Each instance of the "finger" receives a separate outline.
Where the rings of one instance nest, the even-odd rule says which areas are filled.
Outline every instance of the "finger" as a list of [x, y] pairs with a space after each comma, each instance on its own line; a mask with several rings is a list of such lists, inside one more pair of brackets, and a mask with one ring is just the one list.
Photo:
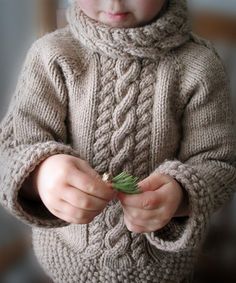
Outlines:
[[[163, 195], [163, 201], [165, 204], [165, 210], [164, 214], [168, 217], [172, 218], [177, 211], [180, 205], [183, 205], [184, 193], [181, 187], [173, 182], [166, 184], [159, 189], [158, 192]], [[184, 213], [188, 213], [187, 209], [186, 210]], [[187, 204], [186, 207], [187, 208]]]
[[136, 225], [137, 224], [143, 225], [140, 223], [154, 222], [158, 223], [158, 219], [161, 219], [162, 217], [162, 213], [163, 209], [162, 207], [154, 210], [144, 210], [142, 209], [125, 206], [122, 206], [125, 216], [126, 214], [130, 221], [131, 220], [135, 221]]
[[[157, 217], [154, 219], [146, 221], [143, 221], [138, 218], [134, 219], [128, 214], [126, 213], [124, 213], [124, 218], [126, 223], [129, 223], [129, 226], [138, 227], [142, 227], [138, 229], [143, 229], [138, 231], [140, 232], [144, 232], [144, 229], [147, 233], [149, 231], [153, 231], [161, 229], [164, 226], [169, 222], [169, 220], [165, 221], [162, 221], [157, 218], [159, 217]], [[135, 230], [137, 231], [136, 228]]]
[[86, 174], [91, 176], [93, 178], [101, 179], [100, 175], [92, 168], [86, 160], [81, 159], [77, 158], [75, 164], [78, 170], [79, 170]]
[[74, 217], [70, 217], [59, 210], [59, 209], [62, 205], [63, 201], [58, 199], [53, 202], [53, 207], [50, 203], [50, 202], [46, 204], [47, 210], [48, 208], [48, 211], [58, 218], [63, 220], [69, 223], [75, 223], [75, 221], [76, 221]]
[[86, 224], [90, 223], [93, 219], [90, 220], [90, 221], [87, 219], [78, 219], [71, 217], [68, 216], [61, 212], [54, 209], [53, 209], [52, 213], [58, 218], [59, 218], [69, 223], [78, 224]]
[[61, 197], [62, 199], [75, 207], [86, 210], [93, 211], [101, 210], [107, 205], [107, 201], [102, 199], [88, 194], [84, 192], [73, 187], [67, 187], [66, 190], [64, 189], [62, 194]]
[[81, 159], [77, 159], [76, 166], [79, 171], [81, 171], [87, 175], [91, 176], [92, 179], [98, 180], [98, 182], [102, 182], [104, 185], [104, 182], [108, 187], [112, 188], [112, 187], [111, 183], [106, 183], [102, 180], [102, 178], [98, 173], [97, 171], [92, 168], [86, 160]]
[[162, 174], [158, 172], [154, 173], [153, 173], [143, 180], [138, 183], [138, 187], [139, 186], [141, 191], [143, 192], [148, 191], [153, 191], [159, 188], [165, 184], [170, 182], [171, 180], [169, 176]]
[[107, 183], [103, 181], [101, 176], [99, 175], [97, 171], [93, 169], [87, 161], [79, 158], [77, 158], [75, 164], [78, 170], [78, 171], [82, 172], [81, 171], [86, 175], [88, 175], [90, 176], [92, 180], [96, 180], [98, 183], [107, 188], [108, 188], [109, 193], [114, 194], [116, 195], [116, 191], [113, 190], [111, 183]]
[[51, 209], [55, 212], [59, 215], [59, 214], [65, 218], [63, 219], [73, 219], [77, 221], [84, 222], [87, 220], [87, 221], [91, 221], [94, 217], [100, 213], [100, 211], [88, 211], [81, 209], [78, 208], [71, 205], [65, 201], [64, 200], [60, 200], [60, 207], [57, 206]]
[[158, 191], [147, 191], [139, 194], [131, 195], [130, 195], [123, 193], [119, 193], [118, 192], [117, 197], [120, 201], [122, 205], [129, 206], [136, 208], [144, 209], [149, 210], [155, 209], [162, 204], [162, 194], [157, 194]]
[[68, 217], [59, 211], [55, 209], [51, 209], [50, 212], [55, 216], [60, 219], [69, 223], [75, 223], [76, 220], [73, 218]]
[[150, 231], [145, 227], [137, 225], [136, 225], [132, 223], [126, 218], [124, 216], [124, 221], [126, 226], [128, 230], [132, 232], [139, 233], [152, 232]]
[[100, 178], [96, 177], [97, 178], [93, 178], [89, 175], [79, 170], [74, 170], [73, 169], [70, 175], [70, 179], [68, 181], [69, 185], [74, 187], [90, 195], [100, 198], [104, 200], [109, 201], [114, 198], [116, 194], [111, 185], [106, 183]]

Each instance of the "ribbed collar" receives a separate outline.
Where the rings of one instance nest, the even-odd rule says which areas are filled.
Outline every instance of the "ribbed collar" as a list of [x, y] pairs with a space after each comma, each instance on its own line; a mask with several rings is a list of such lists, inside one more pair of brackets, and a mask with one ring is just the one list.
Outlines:
[[66, 17], [68, 22], [73, 36], [81, 42], [85, 46], [93, 51], [107, 55], [114, 58], [121, 57], [131, 57], [135, 56], [143, 58], [155, 58], [159, 57], [172, 49], [184, 44], [189, 38], [191, 30], [187, 7], [186, 0], [170, 0], [166, 11], [155, 21], [145, 26], [133, 28], [116, 28], [110, 27], [102, 23], [95, 21], [84, 14], [75, 1], [72, 1], [71, 5], [67, 8]]

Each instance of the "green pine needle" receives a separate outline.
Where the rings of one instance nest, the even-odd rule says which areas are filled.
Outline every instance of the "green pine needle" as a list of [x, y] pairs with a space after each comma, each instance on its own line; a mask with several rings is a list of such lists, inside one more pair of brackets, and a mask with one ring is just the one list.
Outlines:
[[125, 172], [123, 172], [112, 178], [111, 183], [112, 181], [112, 187], [116, 190], [124, 193], [131, 194], [135, 194], [140, 193], [139, 187], [137, 183], [138, 182], [138, 178], [131, 175]]

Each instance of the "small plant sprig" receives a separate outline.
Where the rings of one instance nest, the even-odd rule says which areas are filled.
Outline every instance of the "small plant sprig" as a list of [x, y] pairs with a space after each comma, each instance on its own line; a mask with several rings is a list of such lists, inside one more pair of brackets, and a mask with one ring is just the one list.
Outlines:
[[108, 173], [104, 173], [102, 179], [107, 182], [111, 182], [113, 189], [117, 190], [117, 191], [129, 194], [135, 194], [140, 193], [139, 187], [137, 183], [138, 182], [138, 178], [131, 175], [125, 172], [122, 172], [110, 180], [110, 176]]

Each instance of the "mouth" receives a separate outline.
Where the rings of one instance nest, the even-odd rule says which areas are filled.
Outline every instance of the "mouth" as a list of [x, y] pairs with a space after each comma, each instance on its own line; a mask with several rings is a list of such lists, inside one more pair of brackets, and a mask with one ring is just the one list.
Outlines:
[[117, 13], [112, 12], [108, 12], [106, 13], [107, 15], [110, 19], [120, 21], [118, 20], [123, 20], [127, 17], [129, 13], [127, 12], [115, 12]]

